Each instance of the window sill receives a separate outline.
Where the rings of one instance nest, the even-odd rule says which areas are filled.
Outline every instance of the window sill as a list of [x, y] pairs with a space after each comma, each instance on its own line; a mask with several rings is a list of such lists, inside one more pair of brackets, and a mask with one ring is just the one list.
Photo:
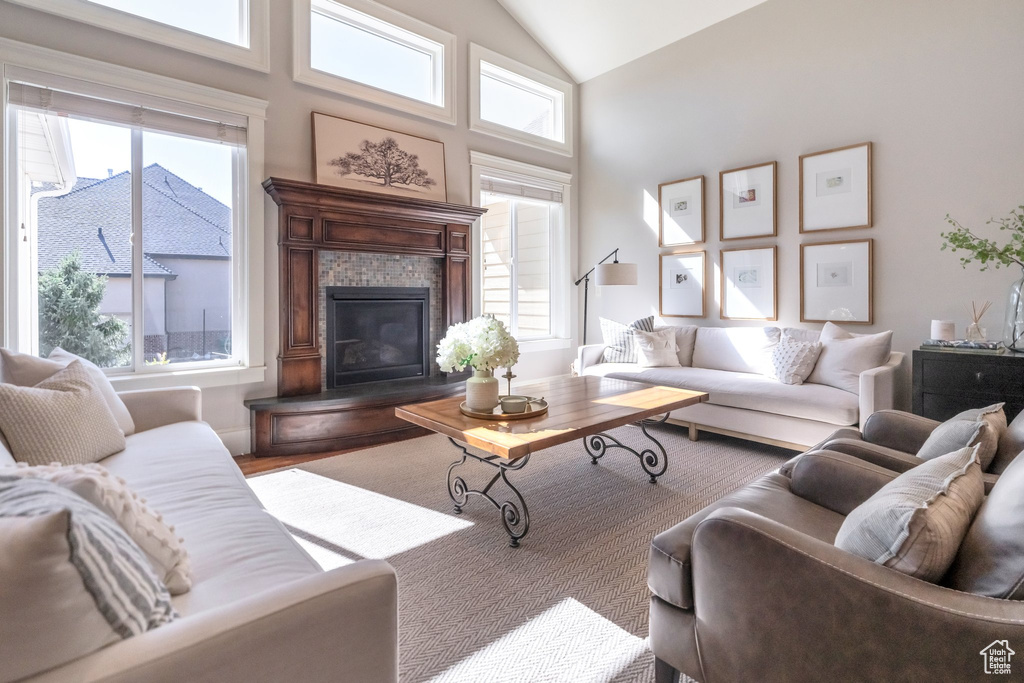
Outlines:
[[524, 354], [564, 349], [570, 348], [571, 343], [571, 339], [555, 338], [548, 339], [530, 340], [519, 342], [519, 346], [520, 352]]
[[260, 383], [265, 380], [266, 366], [244, 368], [238, 367], [224, 367], [208, 369], [195, 369], [126, 375], [113, 375], [108, 377], [116, 391], [164, 388], [180, 386], [197, 386], [201, 388], [209, 388]]

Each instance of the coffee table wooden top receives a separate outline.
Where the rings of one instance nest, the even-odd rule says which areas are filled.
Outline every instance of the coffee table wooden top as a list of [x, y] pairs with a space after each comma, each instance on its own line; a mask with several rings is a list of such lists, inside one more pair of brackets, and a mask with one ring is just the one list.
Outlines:
[[707, 400], [706, 393], [623, 380], [589, 376], [558, 378], [516, 387], [518, 393], [547, 399], [549, 412], [536, 418], [506, 421], [490, 421], [467, 417], [458, 408], [465, 397], [459, 396], [399, 407], [394, 410], [397, 417], [509, 460], [515, 460], [534, 452]]

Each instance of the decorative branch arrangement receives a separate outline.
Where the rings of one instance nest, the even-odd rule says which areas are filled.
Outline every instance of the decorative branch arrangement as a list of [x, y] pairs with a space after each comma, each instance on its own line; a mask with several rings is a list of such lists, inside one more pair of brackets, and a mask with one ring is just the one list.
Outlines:
[[994, 240], [980, 237], [947, 214], [945, 219], [955, 230], [939, 234], [944, 240], [942, 250], [949, 249], [954, 252], [961, 250], [969, 251], [970, 255], [960, 257], [961, 266], [965, 267], [976, 260], [981, 263], [980, 271], [986, 271], [992, 264], [996, 269], [1014, 264], [1024, 268], [1024, 205], [1020, 205], [1007, 216], [999, 219], [992, 218], [985, 224], [997, 224], [1000, 231], [1010, 231], [1010, 241], [1000, 247]]

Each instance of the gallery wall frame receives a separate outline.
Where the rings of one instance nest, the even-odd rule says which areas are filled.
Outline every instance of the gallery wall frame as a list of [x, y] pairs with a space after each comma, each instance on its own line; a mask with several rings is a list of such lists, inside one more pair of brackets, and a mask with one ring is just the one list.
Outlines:
[[777, 309], [778, 295], [777, 260], [777, 247], [773, 245], [764, 247], [722, 249], [720, 253], [719, 272], [720, 294], [720, 320], [753, 320], [776, 321], [778, 317]]
[[810, 323], [839, 322], [851, 324], [873, 324], [873, 239], [847, 240], [802, 244], [800, 248], [800, 321]]
[[[439, 141], [399, 132], [320, 112], [311, 112], [315, 183], [385, 194], [407, 196], [438, 201], [447, 201], [444, 144]], [[399, 164], [394, 161], [395, 154], [389, 154], [389, 169], [384, 169], [372, 158], [376, 150], [383, 150], [382, 145], [398, 147]]]
[[804, 233], [851, 229], [872, 228], [872, 164], [873, 142], [864, 142], [799, 156], [799, 232]]
[[720, 239], [724, 241], [777, 236], [777, 160], [721, 171], [719, 177]]
[[706, 317], [706, 300], [708, 265], [705, 250], [688, 250], [661, 254], [659, 260], [659, 313], [661, 317], [685, 317], [702, 318]]
[[659, 184], [658, 189], [659, 215], [659, 247], [671, 247], [703, 243], [705, 239], [705, 201], [704, 176], [700, 175]]

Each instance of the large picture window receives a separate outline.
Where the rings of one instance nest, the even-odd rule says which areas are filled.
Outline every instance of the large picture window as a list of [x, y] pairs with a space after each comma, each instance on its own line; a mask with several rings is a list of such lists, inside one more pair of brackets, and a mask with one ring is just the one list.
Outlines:
[[16, 279], [18, 347], [45, 356], [57, 345], [114, 371], [153, 372], [161, 369], [240, 364], [236, 341], [246, 317], [237, 304], [244, 260], [235, 258], [245, 226], [247, 133], [243, 117], [201, 118], [17, 81], [8, 84], [9, 119], [14, 125], [17, 211], [20, 218]]
[[369, 0], [295, 0], [295, 80], [357, 98], [448, 123], [455, 123], [454, 92], [455, 36]]

